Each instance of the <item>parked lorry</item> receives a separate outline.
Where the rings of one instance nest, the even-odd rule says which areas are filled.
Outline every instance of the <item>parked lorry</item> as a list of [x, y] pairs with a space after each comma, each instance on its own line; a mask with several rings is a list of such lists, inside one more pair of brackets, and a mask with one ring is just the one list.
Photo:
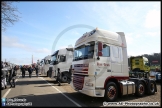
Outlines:
[[131, 56], [130, 58], [130, 62], [131, 70], [134, 71], [148, 72], [150, 72], [150, 64], [148, 60], [149, 59], [143, 56]]
[[130, 94], [134, 94], [140, 97], [144, 95], [145, 93], [149, 95], [153, 95], [157, 91], [156, 82], [153, 80], [146, 78], [130, 78], [129, 76], [128, 65], [127, 46], [125, 36], [126, 35], [122, 32], [111, 32], [109, 31], [96, 28], [96, 29], [93, 30], [84, 34], [76, 41], [74, 49], [74, 59], [72, 63], [72, 69], [71, 67], [72, 73], [71, 82], [70, 84], [75, 90], [87, 95], [94, 97], [104, 97], [106, 101], [114, 101], [116, 100], [118, 96], [126, 95]]
[[128, 73], [130, 73], [130, 77], [144, 77], [148, 78], [150, 75], [150, 64], [148, 60], [149, 59], [143, 56], [131, 56], [129, 59], [130, 68], [130, 72]]
[[70, 82], [71, 78], [71, 72], [69, 72], [69, 70], [71, 66], [73, 58], [72, 53], [73, 55], [72, 51], [73, 53], [73, 48], [62, 48], [64, 49], [60, 49], [54, 52], [51, 56], [51, 60], [49, 69], [48, 76], [52, 79], [56, 79], [57, 82], [60, 78], [62, 80], [59, 82], [65, 83]]
[[49, 68], [50, 67], [51, 55], [46, 56], [43, 60], [42, 65], [42, 74], [48, 76]]

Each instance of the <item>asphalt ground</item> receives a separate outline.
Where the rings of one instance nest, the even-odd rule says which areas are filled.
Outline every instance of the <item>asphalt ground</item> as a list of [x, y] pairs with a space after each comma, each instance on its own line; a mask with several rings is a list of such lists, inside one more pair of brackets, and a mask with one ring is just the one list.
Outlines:
[[[24, 102], [26, 106], [37, 106], [44, 107], [48, 106], [55, 107], [86, 107], [84, 106], [93, 107], [103, 107], [104, 98], [92, 97], [88, 96], [78, 92], [72, 89], [70, 85], [67, 83], [61, 83], [61, 86], [58, 86], [58, 84], [55, 80], [51, 80], [50, 78], [43, 76], [36, 77], [35, 72], [33, 72], [32, 76], [30, 79], [27, 70], [25, 78], [22, 78], [21, 73], [19, 71], [16, 79], [16, 87], [14, 88], [8, 88], [10, 87], [8, 84], [7, 89], [1, 90], [1, 97], [3, 98], [7, 98], [9, 104], [14, 106], [19, 105], [16, 103], [20, 103]], [[157, 86], [158, 92], [153, 95], [147, 96], [149, 95], [144, 96], [139, 98], [133, 95], [124, 96], [120, 98], [118, 98], [116, 102], [159, 102], [161, 106], [161, 84], [157, 82]], [[111, 106], [106, 106], [109, 107], [113, 107]], [[12, 102], [14, 101], [15, 99], [15, 102]], [[19, 101], [22, 100], [24, 101]], [[127, 106], [122, 106], [125, 107]]]

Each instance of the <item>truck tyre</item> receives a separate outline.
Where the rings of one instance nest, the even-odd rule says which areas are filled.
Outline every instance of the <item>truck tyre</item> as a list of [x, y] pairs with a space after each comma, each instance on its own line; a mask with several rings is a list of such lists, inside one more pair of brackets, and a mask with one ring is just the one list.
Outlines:
[[145, 93], [145, 86], [143, 82], [141, 81], [139, 81], [136, 88], [136, 94], [138, 97], [142, 97]]
[[114, 82], [110, 82], [106, 85], [105, 96], [104, 97], [106, 101], [111, 102], [115, 101], [118, 95], [118, 90], [117, 86]]
[[62, 82], [65, 83], [68, 81], [68, 77], [65, 75], [63, 75], [61, 79]]
[[155, 86], [154, 81], [150, 80], [148, 84], [148, 94], [150, 95], [154, 95], [155, 93]]

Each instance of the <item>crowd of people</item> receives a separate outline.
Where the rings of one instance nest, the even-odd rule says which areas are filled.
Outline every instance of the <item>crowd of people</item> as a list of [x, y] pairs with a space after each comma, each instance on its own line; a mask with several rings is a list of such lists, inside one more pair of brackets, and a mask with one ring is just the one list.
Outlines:
[[38, 75], [38, 69], [39, 71], [38, 66], [39, 65], [31, 65], [33, 66], [29, 65], [29, 66], [24, 65], [20, 68], [22, 73], [22, 78], [26, 77], [25, 76], [26, 71], [30, 72], [29, 73], [29, 77], [31, 78], [33, 70], [34, 71], [35, 71], [38, 78], [39, 73]]
[[7, 80], [10, 85], [10, 89], [11, 87], [15, 87], [16, 86], [15, 81], [17, 73], [17, 71], [19, 68], [19, 66], [18, 65], [12, 66], [14, 65], [10, 65], [6, 62], [3, 63], [3, 60], [1, 63], [1, 88], [4, 88], [2, 87], [7, 88]]
[[37, 72], [36, 73], [37, 78], [39, 76], [38, 69], [39, 71], [38, 65], [25, 65], [21, 66], [17, 65], [12, 65], [6, 62], [1, 61], [1, 88], [7, 88], [7, 81], [9, 84], [11, 89], [12, 88], [16, 86], [16, 85], [15, 81], [17, 73], [17, 69], [18, 71], [20, 68], [20, 72], [22, 72], [22, 78], [26, 77], [25, 76], [26, 71], [30, 72], [29, 73], [29, 76], [31, 79], [33, 71]]

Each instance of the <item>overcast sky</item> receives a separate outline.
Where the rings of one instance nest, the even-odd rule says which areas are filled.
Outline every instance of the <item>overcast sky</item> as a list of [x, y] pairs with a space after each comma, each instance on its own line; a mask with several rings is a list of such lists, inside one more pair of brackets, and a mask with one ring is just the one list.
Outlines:
[[[5, 61], [5, 59], [13, 63], [20, 64], [31, 64], [33, 54], [34, 62], [42, 59], [46, 56], [51, 54], [55, 50], [69, 46], [69, 45], [74, 46], [76, 40], [86, 32], [93, 30], [89, 27], [97, 28], [96, 27], [107, 30], [115, 32], [124, 32], [126, 36], [128, 54], [129, 56], [133, 55], [134, 56], [144, 54], [160, 53], [160, 29], [161, 25], [160, 18], [160, 2], [19, 2], [13, 4], [16, 6], [21, 14], [18, 14], [21, 18], [19, 22], [17, 22], [12, 26], [8, 27], [6, 31], [2, 33], [1, 47], [2, 49], [2, 60]], [[58, 35], [60, 37], [58, 40]]]

